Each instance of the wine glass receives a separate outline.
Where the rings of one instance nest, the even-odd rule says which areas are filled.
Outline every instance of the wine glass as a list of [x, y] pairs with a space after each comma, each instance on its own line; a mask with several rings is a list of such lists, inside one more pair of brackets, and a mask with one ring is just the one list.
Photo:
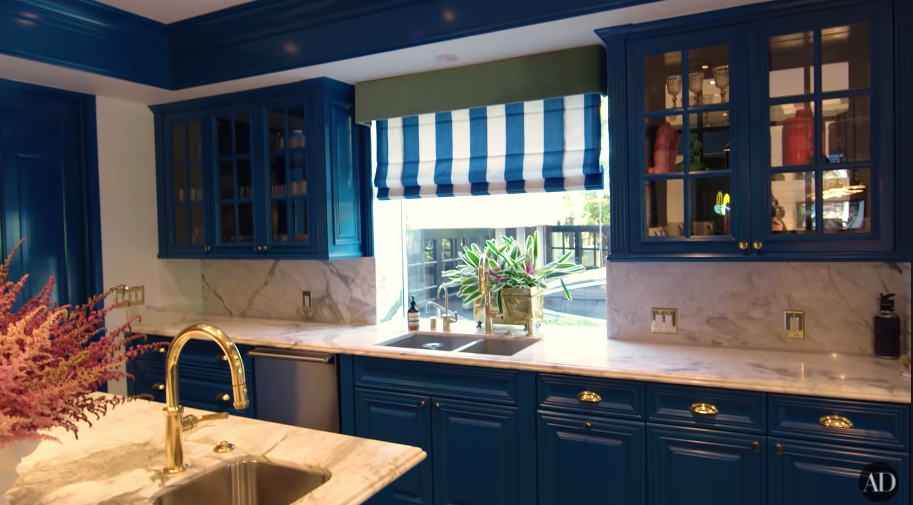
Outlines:
[[713, 68], [713, 73], [716, 87], [720, 88], [721, 94], [721, 102], [728, 102], [729, 72], [729, 68], [727, 64]]
[[689, 89], [694, 95], [695, 99], [694, 104], [699, 105], [703, 104], [704, 100], [703, 94], [704, 72], [694, 72], [689, 74]]
[[672, 97], [672, 102], [673, 108], [678, 107], [677, 100], [677, 95], [681, 92], [682, 88], [682, 79], [681, 75], [671, 75], [666, 78], [666, 90]]

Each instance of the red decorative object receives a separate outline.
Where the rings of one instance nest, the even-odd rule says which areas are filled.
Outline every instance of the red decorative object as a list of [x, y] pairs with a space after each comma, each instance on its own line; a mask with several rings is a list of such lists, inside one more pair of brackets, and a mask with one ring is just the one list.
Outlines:
[[676, 161], [677, 151], [680, 139], [679, 135], [668, 122], [664, 122], [657, 130], [654, 144], [653, 161], [653, 167], [647, 168], [647, 173], [652, 174], [673, 172]]
[[796, 111], [795, 117], [786, 119], [782, 130], [782, 165], [805, 165], [811, 163], [814, 158], [814, 114], [810, 108], [803, 108]]

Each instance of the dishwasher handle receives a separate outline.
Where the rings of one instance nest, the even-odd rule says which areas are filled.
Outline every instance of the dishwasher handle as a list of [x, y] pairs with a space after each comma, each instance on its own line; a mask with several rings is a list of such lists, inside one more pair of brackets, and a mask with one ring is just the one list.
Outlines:
[[280, 359], [296, 361], [325, 364], [332, 365], [335, 361], [335, 355], [331, 354], [303, 351], [269, 348], [256, 348], [248, 352], [249, 357], [261, 358]]

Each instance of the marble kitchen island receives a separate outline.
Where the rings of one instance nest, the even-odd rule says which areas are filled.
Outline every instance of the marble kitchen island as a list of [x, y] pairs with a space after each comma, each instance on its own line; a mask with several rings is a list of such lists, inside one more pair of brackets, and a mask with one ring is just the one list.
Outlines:
[[[317, 504], [360, 504], [426, 458], [425, 452], [417, 448], [237, 417], [205, 423], [185, 435], [185, 461], [191, 468], [177, 476], [165, 476], [162, 470], [165, 460], [163, 404], [139, 399], [115, 408], [91, 427], [81, 424], [78, 438], [57, 428], [50, 433], [63, 442], [43, 441], [33, 454], [23, 459], [18, 468], [20, 475], [16, 485], [7, 495], [12, 505], [131, 505], [148, 504], [151, 497], [169, 486], [177, 486], [218, 466], [250, 456], [260, 457], [274, 463], [323, 473], [330, 478], [325, 483], [298, 501], [294, 505]], [[236, 445], [235, 451], [224, 454], [214, 453], [212, 448], [224, 440]], [[194, 409], [185, 409], [185, 415], [205, 413]]]

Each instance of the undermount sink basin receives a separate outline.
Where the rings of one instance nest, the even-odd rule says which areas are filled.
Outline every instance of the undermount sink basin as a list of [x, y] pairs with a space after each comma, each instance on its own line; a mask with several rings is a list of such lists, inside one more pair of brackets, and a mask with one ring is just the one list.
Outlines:
[[525, 338], [519, 339], [442, 333], [434, 332], [412, 332], [380, 344], [385, 347], [394, 347], [429, 350], [445, 352], [453, 352], [508, 356], [513, 355], [540, 341], [536, 338]]
[[249, 458], [218, 467], [181, 485], [170, 488], [151, 500], [152, 505], [288, 505], [300, 499], [326, 482], [330, 478], [321, 473], [278, 465], [264, 461]]

